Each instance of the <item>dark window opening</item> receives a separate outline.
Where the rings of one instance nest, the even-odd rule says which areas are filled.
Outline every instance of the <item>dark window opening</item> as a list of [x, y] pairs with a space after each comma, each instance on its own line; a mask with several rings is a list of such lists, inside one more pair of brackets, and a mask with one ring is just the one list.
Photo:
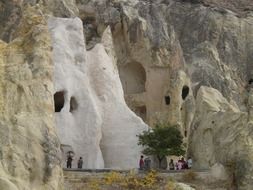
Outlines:
[[188, 86], [184, 86], [182, 90], [182, 98], [184, 101], [187, 96], [188, 96], [189, 92], [189, 87]]
[[54, 95], [54, 100], [55, 112], [60, 112], [64, 106], [64, 100], [65, 102], [64, 97], [64, 91], [58, 91], [60, 92], [56, 92]]
[[73, 97], [71, 97], [70, 102], [70, 112], [72, 112], [77, 109], [78, 105], [76, 99]]
[[250, 79], [248, 82], [248, 84], [253, 84], [253, 79]]
[[170, 96], [165, 96], [165, 101], [166, 105], [170, 105]]
[[184, 136], [187, 137], [187, 130], [184, 131]]

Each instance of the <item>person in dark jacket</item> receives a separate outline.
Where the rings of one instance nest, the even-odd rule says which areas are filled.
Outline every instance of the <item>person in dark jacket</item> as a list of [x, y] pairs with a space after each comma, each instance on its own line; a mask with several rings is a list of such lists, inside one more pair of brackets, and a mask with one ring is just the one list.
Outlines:
[[78, 165], [77, 163], [79, 169], [82, 169], [83, 161], [82, 157], [80, 157], [78, 161]]
[[72, 168], [72, 160], [73, 160], [71, 156], [69, 155], [67, 159], [67, 168]]

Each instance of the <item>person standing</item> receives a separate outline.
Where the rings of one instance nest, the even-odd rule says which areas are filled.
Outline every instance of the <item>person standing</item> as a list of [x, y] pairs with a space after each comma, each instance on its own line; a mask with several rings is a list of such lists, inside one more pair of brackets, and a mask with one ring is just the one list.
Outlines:
[[175, 168], [174, 162], [173, 159], [171, 159], [169, 165], [169, 170], [174, 170]]
[[177, 163], [177, 169], [180, 170], [182, 169], [182, 166], [183, 164], [180, 158]]
[[182, 165], [182, 169], [187, 169], [187, 164], [185, 160], [184, 161], [184, 157], [182, 157], [181, 160]]
[[83, 161], [82, 157], [80, 157], [78, 161], [78, 165], [77, 163], [78, 166], [78, 169], [82, 169]]
[[192, 167], [192, 161], [191, 157], [188, 157], [187, 163], [188, 165], [188, 169], [191, 169]]
[[141, 155], [139, 162], [139, 169], [142, 170], [144, 169], [144, 164], [143, 155]]
[[71, 156], [69, 155], [67, 159], [67, 168], [72, 168], [72, 160], [73, 160]]

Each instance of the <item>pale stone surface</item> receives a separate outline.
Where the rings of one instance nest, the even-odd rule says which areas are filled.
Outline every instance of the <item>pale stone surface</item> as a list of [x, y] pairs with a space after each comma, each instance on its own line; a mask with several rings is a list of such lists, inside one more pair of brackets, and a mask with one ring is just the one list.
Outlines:
[[4, 178], [1, 178], [0, 176], [0, 189], [3, 190], [18, 190], [16, 186], [8, 180]]
[[[84, 161], [84, 168], [119, 168], [126, 169], [138, 167], [138, 160], [141, 150], [137, 143], [137, 139], [136, 135], [148, 128], [125, 104], [123, 92], [118, 73], [117, 68], [106, 52], [105, 47], [101, 44], [96, 45], [92, 50], [86, 51], [83, 37], [82, 22], [79, 18], [71, 19], [51, 18], [49, 21], [49, 26], [53, 41], [54, 63], [55, 67], [54, 72], [54, 80], [55, 92], [64, 91], [64, 106], [60, 112], [56, 113], [56, 122], [58, 134], [63, 145], [72, 147], [77, 160], [81, 155]], [[71, 97], [75, 98], [77, 103], [77, 107], [75, 111], [70, 111]], [[107, 50], [111, 49], [110, 45], [107, 45]], [[74, 164], [76, 164], [76, 160], [74, 160]]]
[[184, 190], [195, 190], [195, 189], [186, 184], [182, 183], [178, 183], [176, 184], [176, 188], [178, 188]]
[[218, 163], [214, 164], [211, 168], [211, 175], [216, 179], [222, 180], [226, 180], [228, 179], [228, 175], [225, 168], [222, 164]]
[[250, 189], [253, 183], [251, 176], [252, 166], [253, 168], [252, 153], [253, 153], [252, 146], [252, 139], [251, 135], [253, 131], [252, 124], [248, 121], [248, 112], [242, 112], [237, 108], [230, 104], [228, 102], [221, 94], [218, 90], [207, 87], [201, 87], [198, 92], [196, 103], [196, 111], [191, 130], [190, 142], [189, 146], [190, 148], [189, 152], [193, 157], [193, 168], [209, 168], [216, 163], [220, 163], [230, 169], [234, 167], [232, 170], [237, 180], [241, 180], [237, 187], [240, 189]]

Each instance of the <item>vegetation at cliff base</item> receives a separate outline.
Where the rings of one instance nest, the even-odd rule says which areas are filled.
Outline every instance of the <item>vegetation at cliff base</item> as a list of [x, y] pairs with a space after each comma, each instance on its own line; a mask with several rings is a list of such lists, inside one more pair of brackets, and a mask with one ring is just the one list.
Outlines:
[[183, 147], [183, 137], [177, 126], [173, 126], [169, 124], [165, 124], [157, 123], [154, 128], [147, 131], [144, 131], [143, 134], [138, 135], [139, 140], [138, 144], [143, 146], [144, 147], [143, 154], [148, 155], [152, 155], [156, 156], [159, 162], [159, 168], [161, 167], [161, 163], [164, 158], [169, 155], [175, 155], [177, 156], [184, 155], [185, 151]]

